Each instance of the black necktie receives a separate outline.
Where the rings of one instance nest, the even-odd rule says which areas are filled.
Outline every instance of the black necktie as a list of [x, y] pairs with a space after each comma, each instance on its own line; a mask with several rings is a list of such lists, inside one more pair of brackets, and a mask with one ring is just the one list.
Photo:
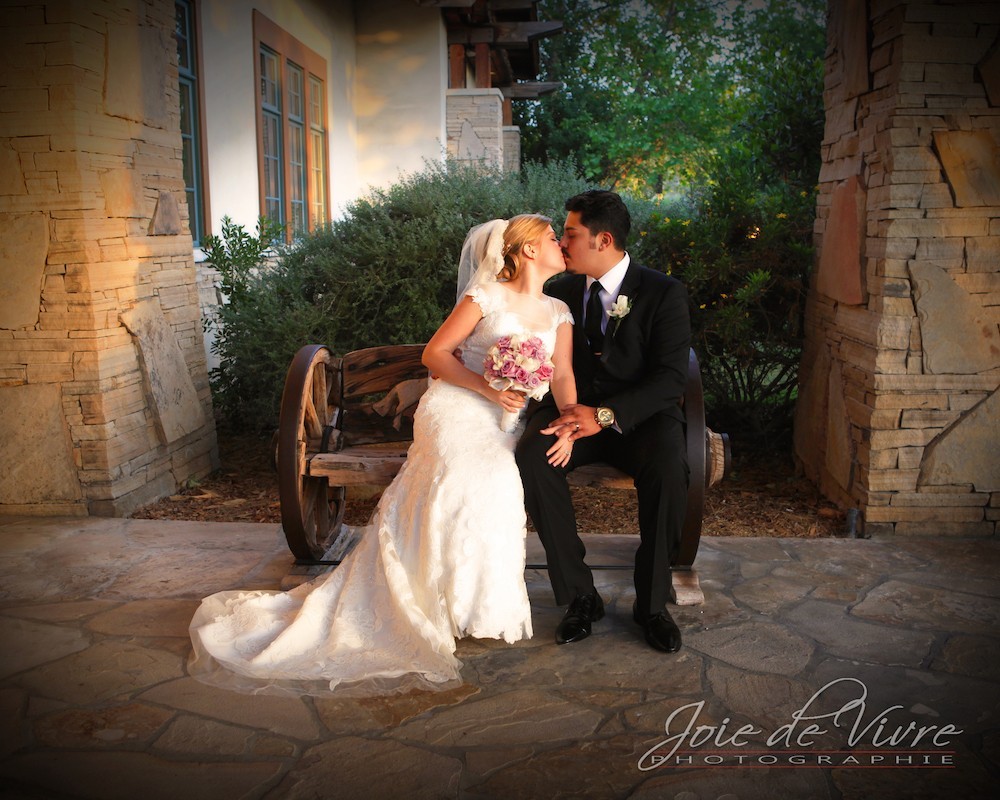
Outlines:
[[596, 280], [592, 285], [586, 311], [584, 330], [593, 353], [598, 354], [602, 352], [604, 335], [601, 328], [604, 314], [604, 309], [600, 297], [602, 285]]

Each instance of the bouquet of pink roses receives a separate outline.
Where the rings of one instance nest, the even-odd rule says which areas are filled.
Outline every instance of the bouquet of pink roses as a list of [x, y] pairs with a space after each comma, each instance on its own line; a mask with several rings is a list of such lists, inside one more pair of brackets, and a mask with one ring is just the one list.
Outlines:
[[[484, 361], [484, 376], [491, 387], [499, 391], [511, 389], [524, 393], [528, 397], [539, 400], [546, 394], [554, 369], [543, 342], [536, 336], [520, 336], [515, 334], [501, 337], [489, 350]], [[512, 431], [519, 414], [505, 411], [501, 417], [500, 428], [506, 432]]]

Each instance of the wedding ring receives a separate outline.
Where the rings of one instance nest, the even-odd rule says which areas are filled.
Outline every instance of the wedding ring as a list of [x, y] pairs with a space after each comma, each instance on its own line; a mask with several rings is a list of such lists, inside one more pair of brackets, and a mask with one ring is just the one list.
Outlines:
[[580, 425], [577, 421], [577, 423], [575, 423], [575, 429], [577, 432], [580, 428]]

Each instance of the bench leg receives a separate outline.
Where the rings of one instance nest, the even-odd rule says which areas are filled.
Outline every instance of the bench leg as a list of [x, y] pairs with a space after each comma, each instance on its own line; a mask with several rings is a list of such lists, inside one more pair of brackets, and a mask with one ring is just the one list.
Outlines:
[[672, 584], [671, 591], [671, 600], [678, 606], [696, 605], [704, 604], [704, 596], [697, 573], [693, 568], [683, 570], [671, 570], [671, 577]]

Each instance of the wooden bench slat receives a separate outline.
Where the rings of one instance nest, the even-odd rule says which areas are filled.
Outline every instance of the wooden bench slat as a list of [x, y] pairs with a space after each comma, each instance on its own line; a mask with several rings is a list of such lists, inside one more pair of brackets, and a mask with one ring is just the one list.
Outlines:
[[409, 442], [393, 445], [377, 444], [344, 448], [342, 451], [334, 453], [318, 453], [310, 459], [307, 467], [309, 476], [327, 478], [331, 485], [388, 485], [399, 471], [405, 461]]
[[342, 378], [342, 400], [347, 401], [370, 394], [385, 392], [402, 381], [427, 376], [427, 370], [421, 362], [424, 345], [398, 345], [371, 348], [346, 354], [341, 360]]

